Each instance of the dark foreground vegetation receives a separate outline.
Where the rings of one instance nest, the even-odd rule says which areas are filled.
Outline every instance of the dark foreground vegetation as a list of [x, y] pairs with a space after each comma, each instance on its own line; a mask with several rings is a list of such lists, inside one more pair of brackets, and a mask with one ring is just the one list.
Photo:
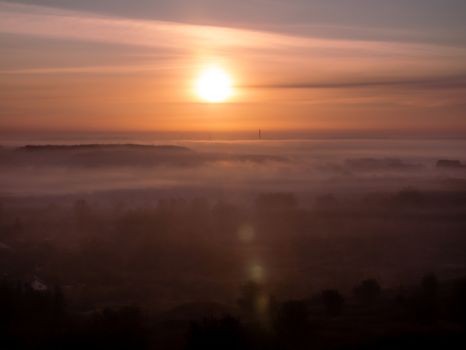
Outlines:
[[202, 197], [185, 190], [182, 198], [149, 191], [119, 192], [73, 196], [3, 197], [0, 208], [0, 349], [364, 349], [461, 348], [465, 346], [466, 304], [466, 238], [466, 196], [464, 192], [420, 191], [409, 189], [393, 193], [371, 193], [341, 196], [328, 194], [299, 200], [292, 193], [266, 193], [229, 201], [214, 196]]
[[355, 286], [352, 294], [343, 295], [337, 290], [326, 290], [307, 299], [280, 301], [270, 296], [260, 284], [251, 281], [243, 286], [237, 306], [229, 313], [209, 313], [207, 305], [203, 314], [194, 319], [175, 319], [145, 312], [134, 305], [97, 309], [87, 312], [80, 312], [69, 306], [60, 286], [46, 291], [38, 291], [26, 282], [2, 280], [0, 286], [0, 335], [3, 349], [223, 349], [362, 349], [461, 348], [466, 345], [466, 278], [440, 283], [434, 275], [426, 275], [418, 286], [397, 290], [382, 290], [376, 280], [366, 280]]

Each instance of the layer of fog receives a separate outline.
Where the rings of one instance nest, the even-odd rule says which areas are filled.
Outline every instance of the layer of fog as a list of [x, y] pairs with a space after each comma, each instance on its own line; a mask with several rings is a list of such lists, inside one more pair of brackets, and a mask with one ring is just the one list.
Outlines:
[[246, 141], [228, 142], [202, 141], [168, 142], [171, 146], [95, 145], [84, 147], [5, 147], [0, 149], [0, 194], [10, 195], [58, 194], [147, 188], [170, 190], [193, 188], [206, 191], [214, 190], [250, 193], [279, 190], [303, 193], [352, 192], [395, 190], [410, 187], [435, 189], [465, 185], [466, 169], [438, 169], [435, 164], [441, 159], [452, 159], [464, 162], [465, 141], [439, 141], [323, 140], [318, 141]]

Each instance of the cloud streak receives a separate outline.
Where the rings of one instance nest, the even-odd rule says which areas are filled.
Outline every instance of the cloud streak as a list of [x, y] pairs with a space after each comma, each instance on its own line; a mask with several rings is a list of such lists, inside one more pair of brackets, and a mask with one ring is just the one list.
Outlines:
[[[196, 25], [164, 21], [128, 19], [101, 15], [80, 11], [65, 10], [43, 6], [14, 4], [0, 1], [0, 32], [9, 33], [81, 40], [99, 41], [131, 45], [137, 45], [153, 47], [174, 47], [178, 49], [184, 45], [191, 44], [185, 48], [189, 49], [194, 45], [200, 47], [274, 49], [289, 49], [296, 48], [338, 50], [358, 50], [362, 53], [376, 52], [394, 55], [402, 54], [411, 55], [417, 52], [426, 54], [436, 52], [435, 46], [424, 44], [416, 44], [355, 40], [343, 40], [301, 36], [215, 26]], [[447, 54], [465, 54], [465, 50], [461, 48], [448, 48]]]
[[329, 82], [321, 83], [300, 81], [302, 82], [275, 83], [264, 85], [251, 85], [246, 87], [250, 88], [269, 89], [335, 89], [380, 88], [402, 88], [425, 89], [466, 89], [466, 75], [461, 75], [459, 76], [443, 76], [427, 78], [406, 80], [408, 79], [394, 80], [377, 80], [365, 81], [343, 82]]

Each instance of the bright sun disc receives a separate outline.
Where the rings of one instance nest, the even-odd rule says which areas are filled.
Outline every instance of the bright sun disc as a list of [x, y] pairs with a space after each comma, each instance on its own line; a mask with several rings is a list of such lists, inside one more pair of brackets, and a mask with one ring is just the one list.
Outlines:
[[205, 101], [215, 103], [222, 102], [232, 95], [232, 82], [230, 77], [227, 72], [222, 69], [218, 67], [209, 67], [202, 71], [197, 81], [196, 86], [196, 91], [199, 97]]

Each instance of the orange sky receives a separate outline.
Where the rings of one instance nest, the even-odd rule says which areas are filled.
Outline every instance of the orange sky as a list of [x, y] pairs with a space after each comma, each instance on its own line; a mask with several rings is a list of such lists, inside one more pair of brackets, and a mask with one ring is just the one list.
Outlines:
[[[183, 132], [230, 132], [262, 129], [274, 131], [319, 131], [375, 134], [385, 132], [419, 135], [457, 136], [466, 133], [466, 50], [463, 46], [410, 41], [325, 38], [306, 35], [294, 35], [275, 32], [188, 24], [156, 20], [126, 18], [39, 6], [11, 4], [0, 1], [0, 35], [2, 50], [0, 65], [0, 131], [51, 131], [147, 132], [154, 131]], [[219, 64], [230, 73], [235, 84], [235, 94], [227, 103], [212, 105], [200, 101], [193, 91], [194, 80], [202, 68], [211, 63]]]

